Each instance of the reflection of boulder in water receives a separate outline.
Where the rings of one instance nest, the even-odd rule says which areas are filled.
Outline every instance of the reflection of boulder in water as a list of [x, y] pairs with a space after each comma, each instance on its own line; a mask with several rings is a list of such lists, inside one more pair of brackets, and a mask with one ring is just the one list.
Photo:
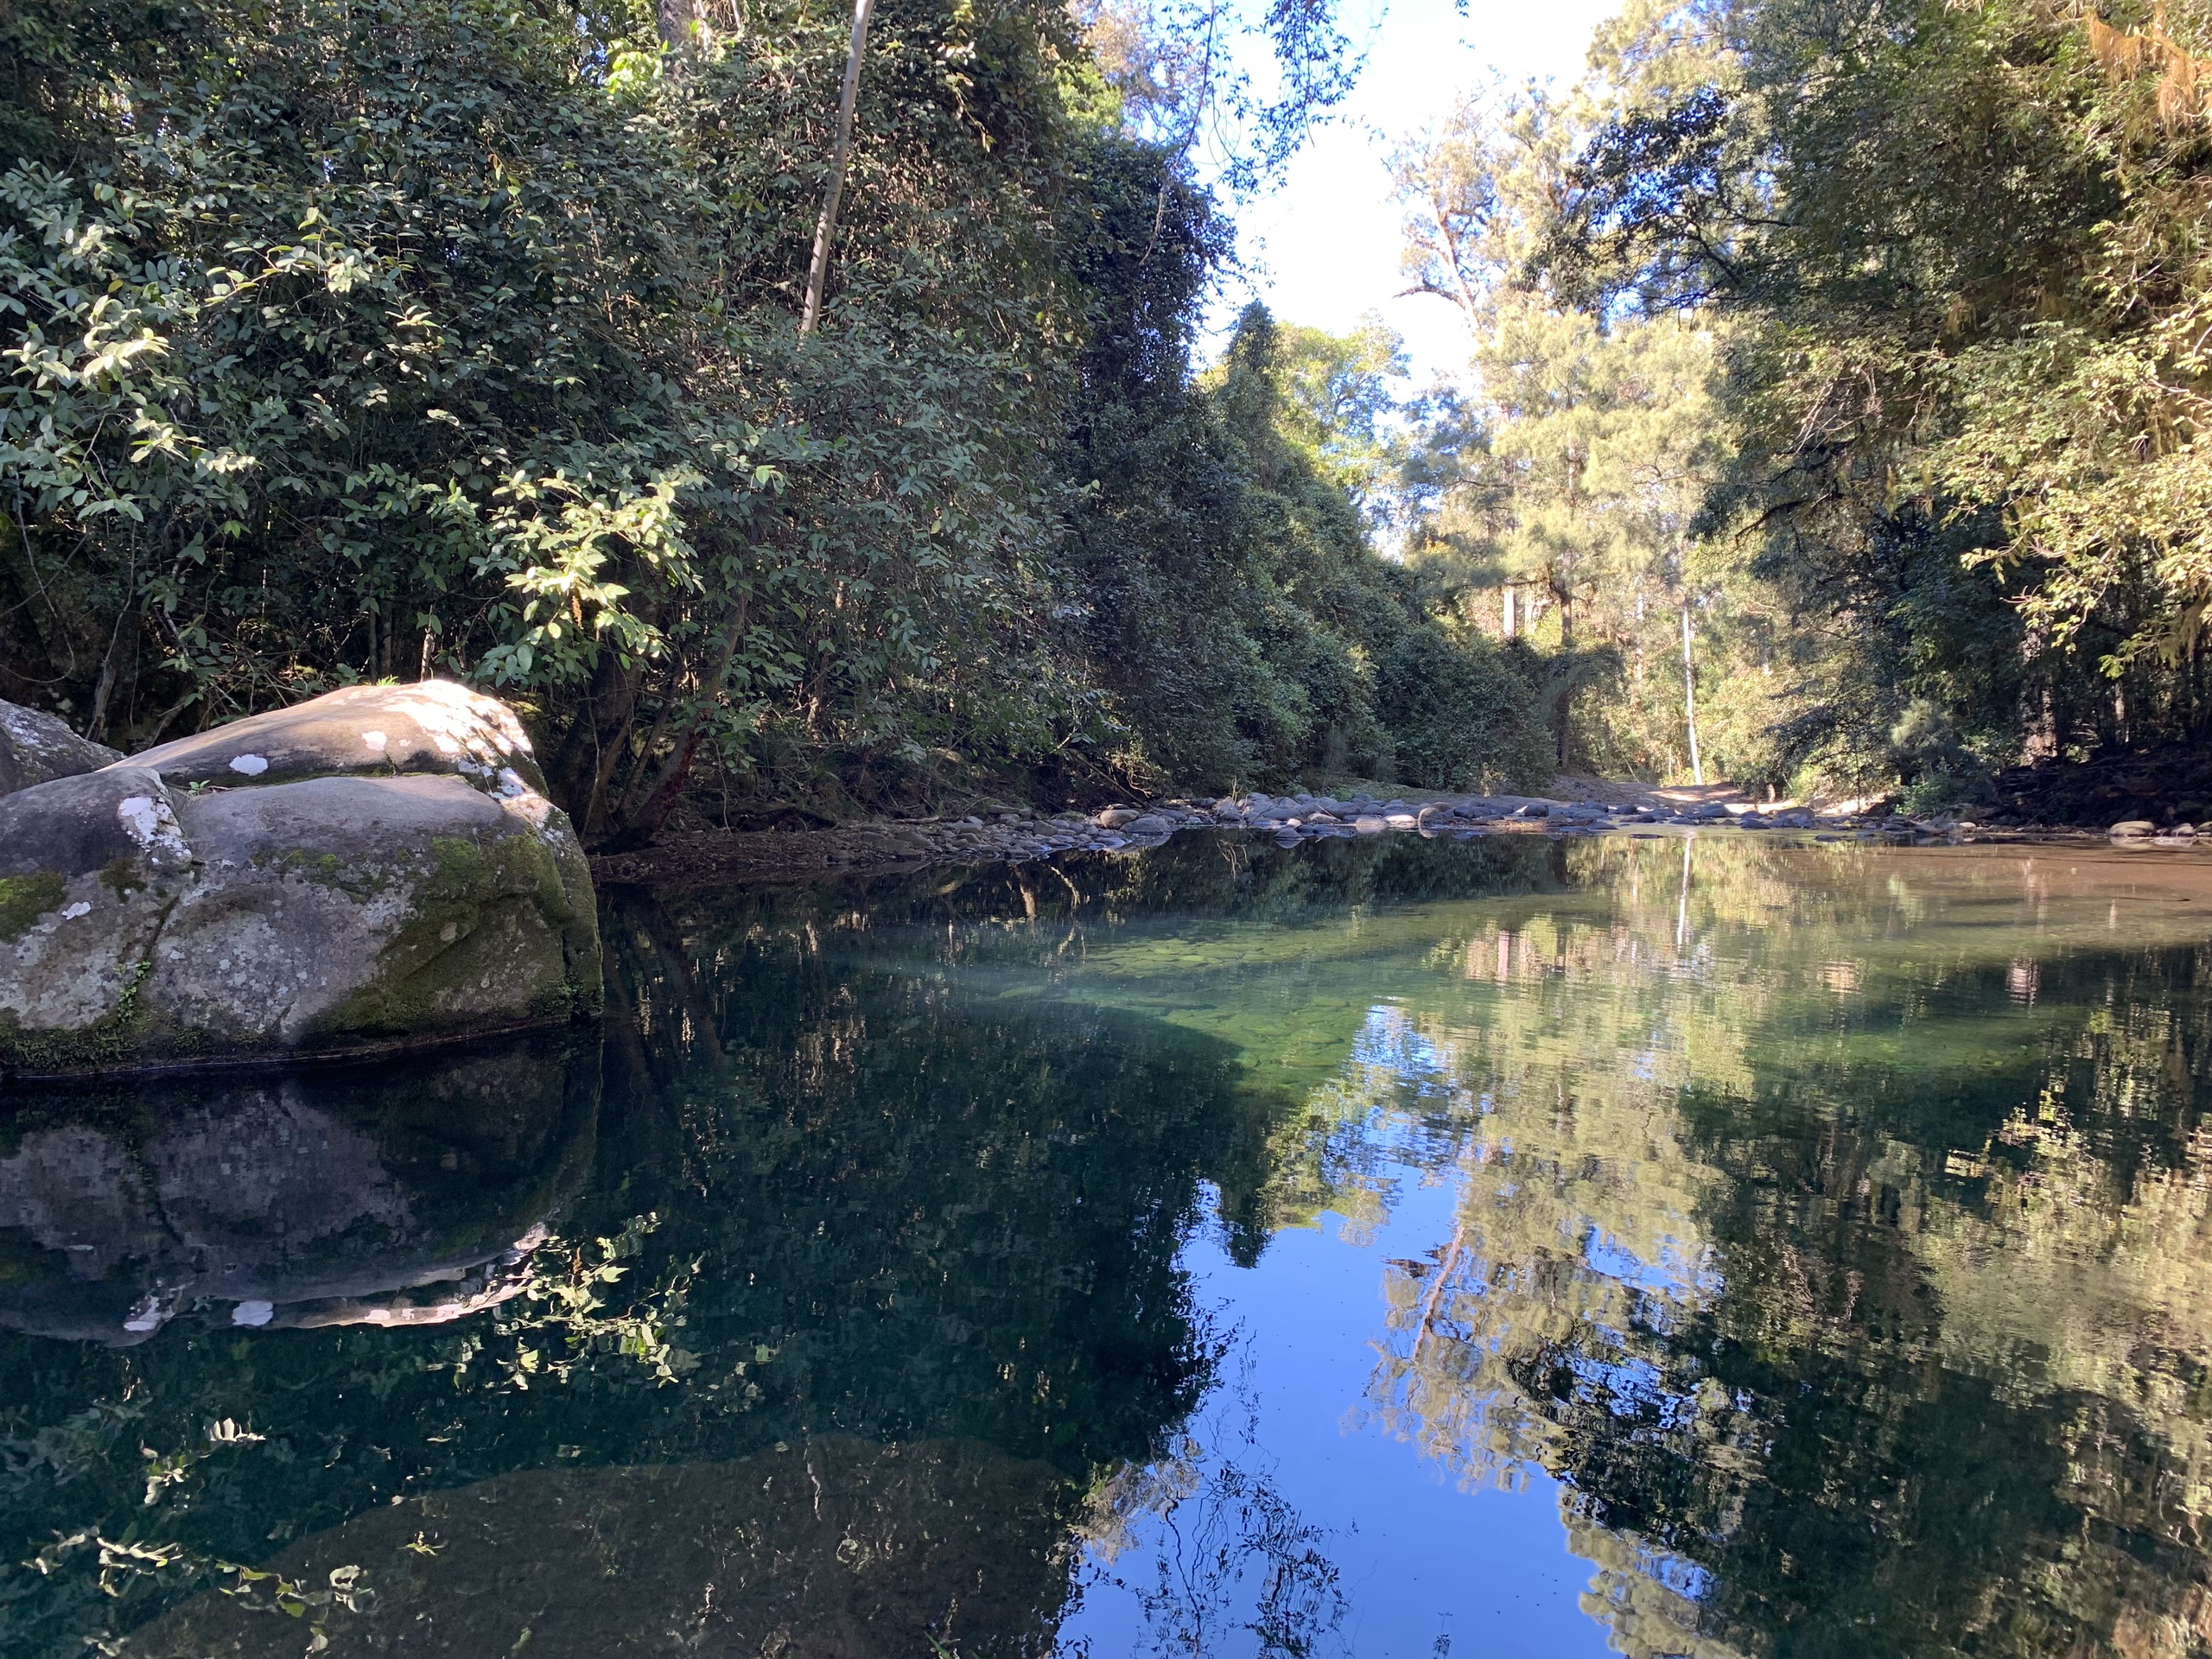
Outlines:
[[216, 1318], [245, 1326], [424, 1323], [454, 1318], [513, 1294], [535, 1230], [588, 1169], [600, 1077], [596, 1047], [538, 1039], [404, 1063], [278, 1074], [256, 1074], [19, 1096], [0, 1145], [0, 1326], [121, 1345], [140, 1341], [203, 1300], [227, 1305]]
[[[334, 1569], [358, 1565], [371, 1594], [359, 1612], [334, 1611], [326, 1627], [332, 1653], [469, 1659], [526, 1650], [535, 1659], [610, 1659], [677, 1651], [731, 1659], [887, 1659], [942, 1651], [976, 1656], [1049, 1652], [1070, 1566], [1061, 1545], [1068, 1484], [1048, 1464], [1012, 1458], [979, 1441], [944, 1440], [893, 1448], [838, 1434], [725, 1464], [521, 1471], [376, 1510], [296, 1544], [266, 1566], [297, 1581], [322, 1586]], [[297, 1656], [304, 1643], [299, 1624], [210, 1592], [133, 1636], [130, 1651], [151, 1659]]]

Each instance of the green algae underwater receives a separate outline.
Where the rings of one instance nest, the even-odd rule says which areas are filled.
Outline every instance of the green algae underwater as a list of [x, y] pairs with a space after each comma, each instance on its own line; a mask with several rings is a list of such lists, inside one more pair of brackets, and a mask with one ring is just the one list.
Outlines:
[[1288, 849], [1208, 835], [1136, 855], [754, 889], [607, 893], [608, 1013], [602, 1027], [378, 1066], [10, 1093], [0, 1124], [0, 1650], [11, 1656], [1094, 1654], [2190, 1655], [2212, 1645], [2212, 1133], [2203, 1120], [2212, 1019], [2212, 859], [2066, 847], [1891, 849], [1719, 835], [1337, 841]]

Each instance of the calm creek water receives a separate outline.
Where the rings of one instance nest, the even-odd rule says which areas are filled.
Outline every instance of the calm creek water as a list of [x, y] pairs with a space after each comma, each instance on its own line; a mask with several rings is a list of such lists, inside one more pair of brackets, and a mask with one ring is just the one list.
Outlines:
[[604, 1033], [374, 1068], [0, 1096], [0, 1654], [33, 1656], [981, 1656], [2194, 1655], [2212, 1648], [2212, 859], [2066, 849], [1865, 848], [1721, 835], [1338, 842], [1288, 849], [1197, 836], [1139, 855], [761, 891], [606, 894], [613, 995]]

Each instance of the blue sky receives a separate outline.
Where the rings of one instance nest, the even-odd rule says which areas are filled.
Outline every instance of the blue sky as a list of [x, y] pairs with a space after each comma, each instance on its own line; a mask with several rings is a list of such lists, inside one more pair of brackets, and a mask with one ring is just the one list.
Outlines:
[[1396, 141], [1443, 118], [1460, 94], [1501, 75], [1510, 83], [1535, 78], [1569, 81], [1580, 73], [1593, 27], [1618, 10], [1621, 0], [1467, 0], [1464, 16], [1448, 0], [1344, 0], [1342, 25], [1370, 50], [1358, 86], [1337, 117], [1293, 160], [1278, 190], [1243, 205], [1236, 216], [1249, 281], [1231, 283], [1221, 298], [1224, 321], [1255, 291], [1283, 319], [1343, 333], [1373, 309], [1405, 338], [1418, 385], [1465, 361], [1465, 332], [1453, 308], [1436, 297], [1394, 297], [1405, 284], [1399, 270], [1401, 211], [1392, 197], [1385, 159]]

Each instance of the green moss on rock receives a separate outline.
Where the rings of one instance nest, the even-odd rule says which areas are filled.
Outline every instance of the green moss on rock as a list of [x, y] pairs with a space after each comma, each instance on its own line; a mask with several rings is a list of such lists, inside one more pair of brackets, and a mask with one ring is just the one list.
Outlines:
[[132, 968], [130, 979], [113, 1007], [97, 1021], [81, 1027], [63, 1030], [24, 1027], [13, 1009], [0, 1008], [0, 1070], [43, 1075], [113, 1068], [146, 1060], [189, 1058], [206, 1050], [206, 1034], [193, 1031], [155, 1033], [142, 992], [154, 966], [150, 950]]
[[566, 939], [573, 917], [552, 853], [531, 836], [518, 834], [483, 844], [458, 836], [433, 840], [434, 868], [417, 887], [414, 915], [380, 953], [377, 977], [340, 1005], [325, 1026], [328, 1035], [429, 1033], [470, 1022], [460, 1009], [488, 998], [517, 1008], [528, 1021], [558, 1020], [582, 1010]]
[[13, 943], [35, 925], [41, 916], [60, 909], [66, 895], [66, 884], [59, 873], [39, 871], [28, 875], [0, 878], [0, 943]]

